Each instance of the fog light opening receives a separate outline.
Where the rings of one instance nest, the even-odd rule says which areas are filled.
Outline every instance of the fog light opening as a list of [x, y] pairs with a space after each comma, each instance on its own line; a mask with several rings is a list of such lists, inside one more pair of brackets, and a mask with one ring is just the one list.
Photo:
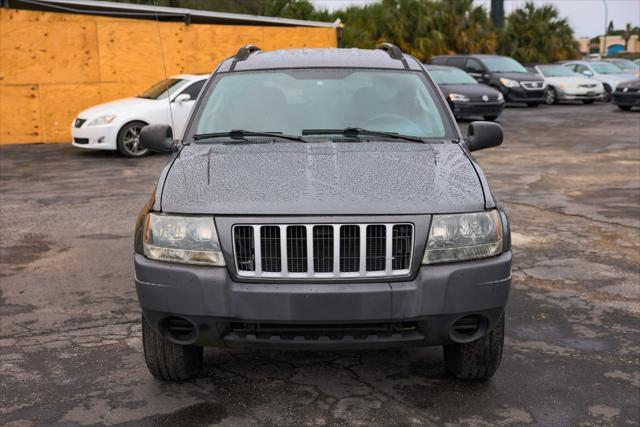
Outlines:
[[193, 342], [197, 335], [197, 327], [190, 321], [184, 318], [175, 316], [171, 316], [164, 319], [161, 324], [162, 331], [165, 336], [172, 341], [183, 344]]
[[488, 320], [483, 316], [475, 314], [471, 314], [460, 318], [453, 323], [450, 330], [450, 338], [457, 343], [465, 343], [474, 341], [484, 335], [488, 327]]

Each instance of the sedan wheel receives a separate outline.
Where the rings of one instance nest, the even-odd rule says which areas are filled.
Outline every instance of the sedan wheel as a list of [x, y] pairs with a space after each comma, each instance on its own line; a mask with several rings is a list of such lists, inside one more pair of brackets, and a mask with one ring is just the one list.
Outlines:
[[133, 158], [140, 157], [147, 155], [149, 151], [140, 144], [139, 137], [141, 129], [146, 125], [144, 122], [140, 122], [131, 122], [125, 125], [119, 132], [117, 140], [117, 148], [120, 154], [124, 155], [124, 156]]
[[558, 100], [557, 99], [557, 95], [555, 89], [551, 87], [548, 87], [545, 96], [545, 101], [547, 105], [550, 105], [557, 104]]

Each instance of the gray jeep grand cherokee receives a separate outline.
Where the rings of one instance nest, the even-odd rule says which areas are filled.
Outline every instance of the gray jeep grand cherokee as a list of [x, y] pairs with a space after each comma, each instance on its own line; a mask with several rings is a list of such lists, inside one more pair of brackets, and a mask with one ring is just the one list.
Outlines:
[[263, 52], [249, 45], [219, 65], [202, 90], [180, 142], [174, 141], [169, 125], [150, 125], [141, 131], [141, 144], [152, 150], [173, 153], [158, 182], [155, 192], [138, 217], [135, 235], [135, 283], [143, 314], [142, 323], [145, 360], [153, 376], [162, 380], [183, 380], [193, 377], [201, 367], [204, 346], [326, 350], [375, 349], [400, 346], [443, 346], [446, 365], [456, 377], [474, 379], [491, 378], [501, 361], [504, 330], [504, 311], [511, 284], [511, 249], [507, 218], [496, 202], [471, 151], [501, 144], [503, 131], [496, 123], [471, 122], [467, 138], [463, 138], [443, 97], [421, 63], [388, 43], [375, 50], [343, 49], [312, 49]]

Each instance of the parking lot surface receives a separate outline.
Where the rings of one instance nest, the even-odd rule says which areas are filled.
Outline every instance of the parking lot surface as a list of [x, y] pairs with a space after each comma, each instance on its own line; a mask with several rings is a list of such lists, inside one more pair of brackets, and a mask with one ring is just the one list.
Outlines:
[[640, 409], [640, 113], [622, 113], [609, 104], [508, 108], [499, 119], [505, 130], [505, 145], [476, 154], [498, 198], [506, 205], [512, 224], [514, 255], [513, 287], [507, 312], [506, 345], [502, 365], [493, 379], [483, 384], [457, 380], [446, 372], [439, 347], [365, 352], [298, 352], [206, 350], [204, 373], [196, 380], [180, 384], [163, 384], [153, 379], [145, 367], [141, 345], [140, 316], [133, 284], [132, 231], [136, 214], [147, 199], [167, 156], [154, 155], [137, 161], [102, 152], [83, 152], [66, 145], [5, 146], [0, 149], [0, 425], [156, 425], [161, 426], [244, 425], [639, 425]]

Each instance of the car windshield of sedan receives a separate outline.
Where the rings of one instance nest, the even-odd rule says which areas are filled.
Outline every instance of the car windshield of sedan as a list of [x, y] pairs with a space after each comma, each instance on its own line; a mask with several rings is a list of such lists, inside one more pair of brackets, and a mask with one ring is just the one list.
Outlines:
[[640, 68], [640, 64], [637, 64], [631, 61], [625, 60], [615, 60], [617, 61], [613, 61], [613, 64], [617, 66], [623, 70], [633, 72], [637, 72]]
[[446, 124], [444, 110], [437, 100], [438, 94], [422, 72], [344, 68], [328, 69], [288, 69], [225, 73], [219, 75], [203, 97], [205, 101], [196, 113], [188, 135], [199, 135], [243, 130], [257, 132], [277, 132], [290, 135], [301, 135], [303, 130], [326, 130], [330, 129], [361, 128], [373, 131], [390, 132], [424, 138], [454, 139], [453, 129]]
[[181, 79], [167, 79], [159, 82], [143, 92], [142, 94], [138, 95], [139, 98], [152, 99], [162, 99], [167, 98], [174, 88], [185, 80]]
[[440, 85], [463, 84], [479, 84], [475, 79], [465, 72], [459, 69], [435, 68], [437, 69], [429, 69], [431, 76], [436, 83]]
[[559, 65], [553, 65], [549, 66], [539, 66], [539, 68], [544, 77], [576, 77], [580, 75], [567, 67]]
[[520, 63], [509, 57], [484, 57], [483, 61], [487, 67], [491, 72], [508, 72], [523, 73], [527, 73], [527, 71]]
[[597, 73], [602, 74], [623, 74], [626, 72], [617, 66], [611, 63], [597, 63], [595, 64], [591, 64], [591, 66]]

